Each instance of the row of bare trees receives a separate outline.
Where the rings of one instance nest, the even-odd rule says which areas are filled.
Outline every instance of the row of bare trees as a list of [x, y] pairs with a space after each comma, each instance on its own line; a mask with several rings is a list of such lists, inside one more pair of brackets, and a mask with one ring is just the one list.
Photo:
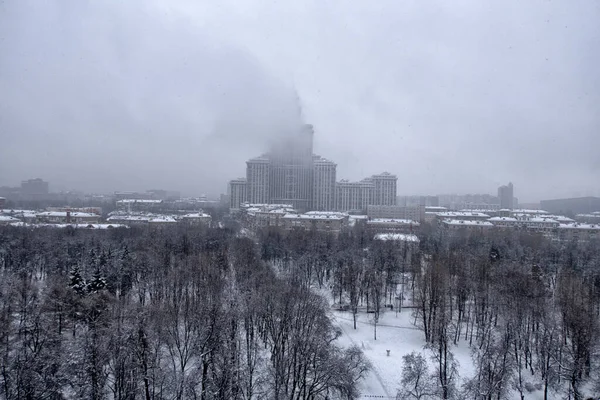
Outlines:
[[[428, 247], [420, 266], [413, 271], [415, 278], [415, 315], [417, 324], [422, 328], [427, 345], [433, 352], [439, 385], [442, 389], [437, 397], [446, 399], [458, 397], [458, 390], [446, 390], [446, 387], [462, 389], [462, 396], [475, 399], [500, 399], [515, 391], [522, 400], [541, 382], [544, 399], [560, 396], [577, 400], [584, 398], [583, 386], [600, 378], [593, 373], [600, 367], [600, 358], [598, 352], [600, 323], [600, 247], [597, 242], [554, 242], [528, 234], [508, 233], [458, 237], [437, 237], [426, 243]], [[451, 380], [453, 368], [452, 346], [456, 345], [465, 340], [471, 348], [475, 372], [460, 388]]]
[[[434, 228], [422, 230], [420, 246], [402, 241], [378, 241], [359, 228], [345, 232], [335, 237], [316, 232], [283, 232], [275, 230], [264, 231], [259, 238], [265, 258], [293, 277], [299, 286], [331, 287], [335, 303], [352, 314], [356, 325], [356, 315], [362, 311], [370, 314], [375, 336], [380, 313], [386, 307], [410, 306], [417, 326], [422, 329], [428, 355], [426, 366], [435, 366], [426, 380], [435, 382], [435, 387], [419, 392], [428, 394], [423, 397], [407, 395], [407, 398], [444, 398], [500, 399], [515, 393], [522, 399], [535, 390], [541, 391], [545, 399], [562, 397], [579, 400], [586, 394], [599, 394], [600, 348], [600, 246], [599, 240], [555, 242], [536, 234], [514, 231], [493, 231], [488, 233], [445, 235]], [[455, 347], [467, 345], [471, 350], [475, 374], [461, 378], [454, 355]], [[418, 365], [418, 355], [412, 355], [412, 366]]]
[[[357, 348], [342, 349], [335, 344], [340, 332], [330, 322], [323, 299], [298, 282], [299, 276], [278, 277], [264, 260], [270, 257], [251, 240], [224, 229], [184, 228], [151, 228], [119, 229], [95, 232], [64, 229], [27, 229], [8, 227], [0, 229], [0, 399], [62, 399], [66, 398], [113, 399], [293, 399], [357, 398], [359, 382], [369, 366]], [[324, 283], [326, 278], [317, 266], [310, 274]]]

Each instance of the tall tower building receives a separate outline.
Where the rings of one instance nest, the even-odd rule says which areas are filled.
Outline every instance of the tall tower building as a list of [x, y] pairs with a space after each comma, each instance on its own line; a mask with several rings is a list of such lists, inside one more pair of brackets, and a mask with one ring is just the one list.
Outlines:
[[229, 198], [229, 206], [231, 210], [239, 210], [242, 203], [247, 201], [247, 178], [239, 178], [229, 182], [229, 188], [228, 192]]
[[336, 187], [336, 169], [337, 165], [333, 162], [318, 156], [314, 156], [313, 163], [313, 189], [312, 210], [321, 211], [332, 211], [336, 209], [335, 195]]
[[498, 197], [501, 209], [513, 209], [514, 205], [513, 202], [514, 196], [514, 192], [513, 185], [510, 181], [509, 184], [498, 187]]
[[269, 193], [270, 183], [270, 178], [271, 162], [267, 157], [263, 156], [247, 161], [246, 178], [246, 198], [249, 203], [254, 204], [263, 204], [270, 203]]
[[271, 163], [270, 170], [270, 202], [278, 204], [292, 204], [294, 208], [303, 211], [309, 211], [312, 207], [313, 173], [312, 157], [313, 141], [313, 130], [312, 125], [305, 125], [300, 130], [280, 139], [273, 144], [269, 157]]
[[397, 197], [397, 176], [384, 171], [383, 173], [377, 175], [373, 175], [372, 178], [374, 184], [373, 197], [371, 200], [370, 204], [375, 205], [396, 205]]

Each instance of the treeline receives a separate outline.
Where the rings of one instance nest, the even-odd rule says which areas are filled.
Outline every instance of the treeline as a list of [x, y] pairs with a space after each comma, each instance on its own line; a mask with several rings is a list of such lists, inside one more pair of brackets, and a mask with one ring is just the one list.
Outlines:
[[[545, 398], [583, 399], [583, 393], [599, 393], [600, 244], [596, 242], [556, 242], [522, 232], [498, 232], [446, 236], [433, 229], [422, 229], [419, 242], [379, 241], [359, 227], [334, 236], [326, 233], [264, 229], [249, 239], [226, 229], [183, 228], [110, 230], [101, 232], [46, 229], [27, 230], [7, 227], [0, 229], [0, 398], [226, 399], [294, 399], [357, 398], [357, 385], [369, 366], [357, 348], [341, 349], [334, 344], [340, 333], [327, 317], [328, 305], [319, 293], [331, 292], [336, 307], [348, 310], [355, 318], [360, 311], [369, 313], [375, 340], [379, 315], [387, 308], [412, 313], [414, 323], [422, 330], [426, 351], [405, 356], [404, 370], [398, 373], [399, 397], [410, 399], [502, 399], [517, 392], [523, 400], [532, 390], [542, 390]], [[454, 354], [457, 345], [471, 348], [475, 375], [462, 378]]]
[[[516, 392], [524, 400], [530, 392], [541, 390], [545, 399], [555, 398], [584, 399], [584, 393], [600, 394], [600, 241], [558, 242], [525, 232], [495, 232], [447, 236], [434, 229], [425, 229], [420, 235], [420, 244], [398, 241], [374, 241], [357, 230], [341, 235], [334, 245], [306, 234], [304, 249], [298, 252], [288, 248], [289, 254], [279, 254], [280, 259], [290, 259], [297, 273], [309, 279], [301, 255], [314, 248], [307, 257], [326, 257], [328, 262], [311, 264], [315, 275], [327, 277], [337, 303], [356, 317], [359, 307], [371, 314], [375, 338], [379, 315], [386, 307], [408, 305], [415, 325], [422, 330], [426, 350], [423, 355], [411, 354], [405, 358], [405, 372], [398, 377], [400, 399], [502, 399]], [[454, 356], [455, 346], [466, 344], [471, 350], [476, 375], [462, 378]], [[283, 248], [272, 237], [270, 248]], [[430, 365], [435, 365], [434, 371], [429, 372]], [[294, 240], [297, 246], [303, 240]]]
[[[535, 388], [533, 383], [541, 381], [544, 399], [560, 397], [578, 400], [583, 398], [583, 386], [587, 384], [589, 389], [599, 377], [600, 359], [598, 352], [600, 304], [600, 247], [598, 242], [555, 242], [523, 233], [508, 233], [451, 238], [431, 237], [424, 244], [429, 254], [414, 272], [416, 277], [415, 316], [436, 362], [436, 374], [443, 398], [456, 398], [461, 390], [463, 396], [474, 399], [502, 399], [511, 391], [516, 391], [522, 400]], [[472, 350], [476, 375], [459, 385], [451, 346], [466, 340]], [[591, 391], [600, 392], [599, 386]]]
[[260, 245], [227, 229], [177, 228], [118, 229], [94, 232], [68, 229], [26, 229], [6, 227], [0, 229], [0, 399], [296, 399], [357, 398], [359, 380], [369, 367], [358, 348], [341, 349], [334, 343], [340, 333], [329, 320], [325, 301], [298, 280], [306, 278], [298, 274], [277, 275], [269, 264], [289, 247], [302, 246], [301, 242], [280, 237], [285, 246], [272, 246], [272, 240], [263, 240]]

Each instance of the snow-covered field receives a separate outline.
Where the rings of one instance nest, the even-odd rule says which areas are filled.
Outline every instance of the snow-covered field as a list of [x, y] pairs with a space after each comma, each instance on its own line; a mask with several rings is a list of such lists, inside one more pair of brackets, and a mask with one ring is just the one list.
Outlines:
[[[361, 391], [363, 399], [378, 398], [395, 398], [401, 380], [402, 362], [402, 356], [413, 351], [421, 352], [428, 360], [431, 352], [423, 348], [424, 342], [424, 333], [413, 325], [414, 320], [410, 309], [404, 309], [399, 314], [394, 311], [387, 311], [381, 314], [377, 329], [377, 340], [374, 340], [374, 331], [371, 319], [371, 314], [364, 313], [357, 315], [357, 330], [353, 328], [352, 313], [331, 310], [331, 315], [335, 322], [342, 329], [342, 336], [338, 339], [341, 346], [358, 345], [372, 364], [373, 368], [362, 384]], [[475, 373], [467, 343], [463, 341], [451, 349], [459, 365], [459, 385], [467, 378], [471, 377]], [[526, 394], [526, 398], [535, 400], [544, 398], [541, 391]], [[520, 398], [515, 391], [511, 397], [515, 399]], [[430, 364], [430, 372], [434, 371], [434, 365]], [[391, 351], [388, 357], [387, 350]]]

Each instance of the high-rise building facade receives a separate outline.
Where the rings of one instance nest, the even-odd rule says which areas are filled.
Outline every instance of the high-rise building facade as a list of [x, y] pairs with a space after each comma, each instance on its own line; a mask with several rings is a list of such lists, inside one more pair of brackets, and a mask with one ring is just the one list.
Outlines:
[[508, 185], [503, 185], [498, 188], [498, 197], [501, 209], [513, 209], [514, 205], [513, 203], [514, 197], [514, 193], [513, 184], [509, 183]]
[[239, 210], [242, 203], [247, 201], [247, 178], [239, 178], [229, 182], [229, 188], [228, 192], [229, 200], [229, 205], [230, 209], [235, 210]]
[[35, 196], [46, 195], [49, 193], [49, 183], [39, 178], [31, 179], [21, 182], [21, 194], [26, 195], [31, 195]]
[[370, 204], [375, 205], [384, 205], [389, 206], [396, 205], [397, 195], [397, 176], [384, 171], [383, 173], [371, 176], [374, 184], [373, 198]]
[[269, 194], [271, 203], [280, 204], [292, 204], [296, 210], [308, 211], [312, 208], [313, 184], [313, 156], [312, 152], [313, 144], [313, 129], [311, 125], [305, 125], [297, 132], [292, 132], [287, 136], [275, 141], [268, 156], [270, 161], [270, 189]]
[[271, 163], [268, 157], [262, 156], [247, 161], [246, 178], [246, 201], [253, 204], [265, 204], [270, 202], [270, 177]]
[[336, 183], [336, 193], [337, 211], [364, 213], [374, 196], [373, 194], [375, 187], [373, 180], [368, 178], [358, 182], [351, 182], [344, 180]]
[[313, 192], [312, 209], [319, 211], [332, 211], [336, 209], [335, 195], [336, 187], [336, 169], [337, 165], [333, 162], [318, 156], [314, 156], [313, 163]]
[[240, 179], [230, 181], [228, 189], [228, 200], [231, 209], [238, 209], [243, 202], [255, 204], [288, 204], [298, 211], [336, 211], [366, 212], [368, 205], [396, 206], [397, 177], [387, 172], [373, 176], [358, 182], [341, 181], [336, 183], [336, 172], [337, 166], [334, 162], [313, 154], [313, 125], [303, 125], [303, 126], [274, 140], [268, 153], [262, 156], [247, 161], [246, 180]]

